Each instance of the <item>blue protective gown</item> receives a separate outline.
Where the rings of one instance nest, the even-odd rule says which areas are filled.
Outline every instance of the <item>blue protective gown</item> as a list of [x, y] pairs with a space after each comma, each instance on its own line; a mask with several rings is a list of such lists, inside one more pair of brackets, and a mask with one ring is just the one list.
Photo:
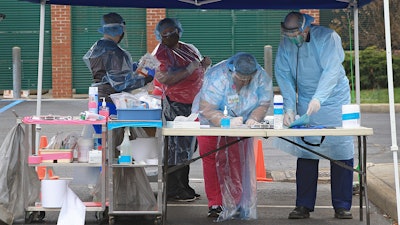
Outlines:
[[[350, 104], [350, 95], [349, 82], [346, 76], [342, 63], [344, 59], [344, 52], [341, 43], [340, 36], [334, 31], [328, 28], [317, 26], [310, 26], [310, 42], [304, 42], [300, 49], [286, 38], [282, 40], [279, 46], [276, 58], [275, 67], [275, 75], [284, 99], [284, 111], [292, 110], [299, 115], [305, 114], [307, 110], [309, 102], [314, 98], [318, 99], [321, 104], [320, 110], [310, 116], [310, 125], [320, 125], [338, 127], [342, 127], [342, 105], [346, 104]], [[314, 147], [306, 144], [299, 138], [295, 138], [295, 141], [325, 155], [337, 160], [345, 160], [353, 158], [354, 152], [354, 148], [353, 137], [349, 136], [326, 137], [320, 147]], [[305, 158], [318, 159], [318, 156], [305, 150], [290, 144], [291, 145], [281, 145], [278, 147], [300, 158]], [[315, 144], [320, 143], [322, 137], [304, 137], [307, 142]], [[296, 84], [298, 95], [298, 103], [296, 107]]]

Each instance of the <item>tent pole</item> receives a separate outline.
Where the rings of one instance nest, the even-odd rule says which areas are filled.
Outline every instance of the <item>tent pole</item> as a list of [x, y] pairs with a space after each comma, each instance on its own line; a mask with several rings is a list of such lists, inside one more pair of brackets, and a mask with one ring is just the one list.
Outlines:
[[[39, 116], [41, 115], [41, 109], [42, 91], [42, 87], [43, 67], [44, 37], [45, 15], [45, 0], [41, 0], [40, 9], [40, 20], [39, 41], [39, 48], [38, 65], [38, 69], [37, 100], [36, 115]], [[39, 124], [36, 127], [35, 146], [36, 154], [38, 153], [40, 132], [41, 128]]]
[[355, 63], [355, 78], [356, 98], [356, 104], [360, 105], [360, 75], [359, 54], [359, 27], [358, 22], [359, 24], [359, 19], [358, 15], [359, 11], [357, 5], [354, 5], [353, 11], [354, 17], [354, 43]]
[[384, 0], [384, 8], [385, 30], [386, 49], [387, 67], [388, 91], [389, 97], [390, 117], [391, 133], [391, 137], [392, 143], [391, 150], [393, 153], [393, 157], [394, 171], [396, 192], [397, 212], [397, 221], [399, 221], [400, 211], [400, 198], [399, 183], [398, 160], [397, 152], [398, 152], [396, 129], [395, 113], [394, 100], [394, 93], [393, 76], [391, 42], [390, 21], [389, 0]]

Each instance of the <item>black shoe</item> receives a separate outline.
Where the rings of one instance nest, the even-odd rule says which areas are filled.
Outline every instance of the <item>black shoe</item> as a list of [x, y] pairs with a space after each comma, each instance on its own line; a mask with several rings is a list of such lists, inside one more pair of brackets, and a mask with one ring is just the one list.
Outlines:
[[334, 217], [340, 219], [352, 219], [353, 217], [352, 218], [352, 213], [350, 211], [343, 208], [337, 208], [339, 209], [335, 209], [335, 213]]
[[310, 210], [307, 208], [303, 206], [298, 206], [292, 211], [291, 211], [288, 217], [288, 219], [302, 219], [309, 218], [310, 216]]
[[200, 199], [201, 195], [196, 193], [194, 193], [194, 195], [196, 199]]
[[219, 216], [222, 211], [222, 207], [220, 206], [211, 206], [210, 208], [209, 206], [208, 217], [219, 217]]
[[196, 197], [194, 195], [190, 194], [185, 191], [182, 191], [178, 193], [173, 195], [167, 195], [168, 201], [173, 201], [186, 202], [190, 202], [196, 200]]

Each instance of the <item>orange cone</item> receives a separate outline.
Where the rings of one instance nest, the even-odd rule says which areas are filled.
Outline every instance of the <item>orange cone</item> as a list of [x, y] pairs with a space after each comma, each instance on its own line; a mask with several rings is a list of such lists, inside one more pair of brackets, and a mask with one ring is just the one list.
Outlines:
[[266, 175], [266, 171], [264, 163], [264, 158], [262, 144], [262, 140], [258, 138], [257, 143], [255, 146], [254, 145], [256, 164], [256, 175], [257, 181], [262, 181], [269, 182], [274, 181], [270, 178], [267, 178]]
[[[40, 180], [41, 180], [45, 178], [46, 173], [48, 173], [48, 177], [53, 177], [53, 171], [52, 169], [48, 169], [44, 166], [38, 166], [37, 169], [37, 173]], [[42, 136], [40, 137], [39, 148], [39, 155], [40, 153], [40, 149], [46, 148], [48, 144], [48, 140], [46, 136]]]

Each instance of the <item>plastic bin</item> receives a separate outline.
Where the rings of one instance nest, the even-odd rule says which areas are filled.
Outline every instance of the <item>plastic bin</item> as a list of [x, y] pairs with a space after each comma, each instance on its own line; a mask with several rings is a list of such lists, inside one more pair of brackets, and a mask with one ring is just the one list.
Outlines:
[[117, 109], [117, 119], [120, 120], [160, 120], [161, 118], [161, 109]]

